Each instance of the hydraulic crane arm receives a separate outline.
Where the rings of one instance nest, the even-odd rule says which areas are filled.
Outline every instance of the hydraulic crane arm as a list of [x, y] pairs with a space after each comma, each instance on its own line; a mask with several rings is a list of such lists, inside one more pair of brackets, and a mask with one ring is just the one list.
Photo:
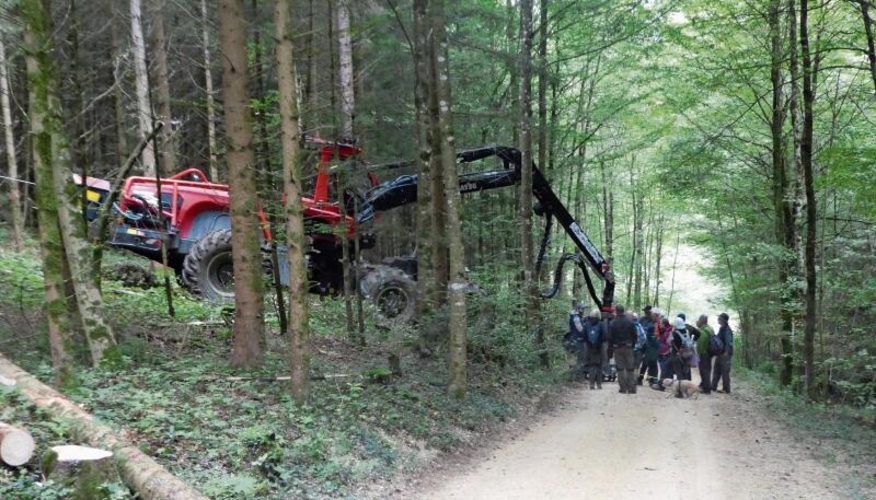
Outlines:
[[[557, 267], [553, 290], [543, 296], [549, 298], [557, 293], [563, 264], [571, 260], [579, 266], [587, 279], [588, 288], [594, 300], [604, 312], [613, 312], [614, 278], [609, 263], [599, 252], [593, 243], [556, 195], [547, 180], [533, 163], [533, 193], [539, 203], [535, 213], [545, 216], [549, 222], [551, 217], [555, 218], [575, 244], [579, 253], [563, 255]], [[520, 185], [522, 167], [521, 152], [514, 148], [499, 146], [489, 146], [457, 153], [459, 163], [469, 163], [495, 156], [502, 160], [505, 166], [503, 170], [467, 173], [458, 176], [460, 194]], [[357, 219], [357, 223], [368, 222], [377, 213], [415, 202], [417, 198], [417, 175], [405, 175], [375, 187], [367, 194]], [[605, 284], [601, 300], [597, 297], [589, 278], [586, 267], [590, 268]], [[545, 228], [549, 233], [550, 221]]]

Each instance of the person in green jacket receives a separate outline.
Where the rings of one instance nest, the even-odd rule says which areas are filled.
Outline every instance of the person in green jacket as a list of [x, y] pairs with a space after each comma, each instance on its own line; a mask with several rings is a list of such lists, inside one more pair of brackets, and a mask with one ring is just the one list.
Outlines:
[[708, 323], [708, 316], [702, 313], [697, 320], [697, 327], [701, 333], [696, 345], [696, 349], [700, 359], [699, 364], [699, 372], [701, 380], [700, 389], [702, 394], [711, 394], [712, 360], [713, 356], [709, 351], [709, 346], [710, 340], [715, 334], [714, 330]]

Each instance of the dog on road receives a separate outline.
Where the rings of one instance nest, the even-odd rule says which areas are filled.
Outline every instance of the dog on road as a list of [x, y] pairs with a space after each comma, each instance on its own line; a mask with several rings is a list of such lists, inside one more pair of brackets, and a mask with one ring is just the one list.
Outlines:
[[687, 380], [679, 380], [663, 379], [662, 384], [665, 390], [670, 397], [681, 393], [683, 397], [697, 399], [700, 392], [699, 386], [691, 381]]

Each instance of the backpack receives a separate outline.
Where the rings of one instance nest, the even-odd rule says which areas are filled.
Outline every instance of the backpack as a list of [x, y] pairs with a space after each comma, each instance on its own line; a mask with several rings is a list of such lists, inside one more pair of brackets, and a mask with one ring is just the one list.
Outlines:
[[590, 326], [587, 332], [587, 342], [591, 345], [597, 345], [601, 340], [601, 332], [598, 323]]
[[[679, 333], [682, 345], [679, 351], [681, 358], [686, 361], [690, 360], [693, 356], [694, 352], [693, 346], [693, 342], [690, 335], [686, 331], [683, 333]], [[676, 332], [680, 332], [677, 329]]]
[[637, 340], [633, 349], [637, 351], [643, 351], [646, 339], [646, 334], [644, 329], [642, 325], [638, 322], [634, 323], [637, 331]]
[[724, 343], [720, 336], [716, 335], [712, 335], [710, 338], [708, 348], [709, 354], [714, 355], [721, 355], [724, 351]]

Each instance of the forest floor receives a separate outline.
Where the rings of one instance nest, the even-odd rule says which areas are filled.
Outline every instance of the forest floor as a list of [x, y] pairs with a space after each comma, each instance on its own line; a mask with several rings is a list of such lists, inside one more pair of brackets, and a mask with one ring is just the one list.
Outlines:
[[833, 435], [843, 427], [824, 433], [809, 433], [781, 418], [754, 379], [737, 381], [733, 394], [702, 395], [697, 399], [677, 399], [644, 386], [636, 395], [621, 395], [615, 383], [605, 384], [603, 390], [587, 390], [583, 385], [570, 391], [556, 409], [535, 422], [507, 434], [506, 439], [427, 474], [417, 491], [398, 492], [393, 498], [441, 500], [459, 499], [502, 500], [545, 498], [557, 500], [584, 498], [619, 500], [649, 498], [698, 499], [821, 499], [876, 498], [876, 463], [865, 439], [852, 451], [844, 448], [850, 435]]

